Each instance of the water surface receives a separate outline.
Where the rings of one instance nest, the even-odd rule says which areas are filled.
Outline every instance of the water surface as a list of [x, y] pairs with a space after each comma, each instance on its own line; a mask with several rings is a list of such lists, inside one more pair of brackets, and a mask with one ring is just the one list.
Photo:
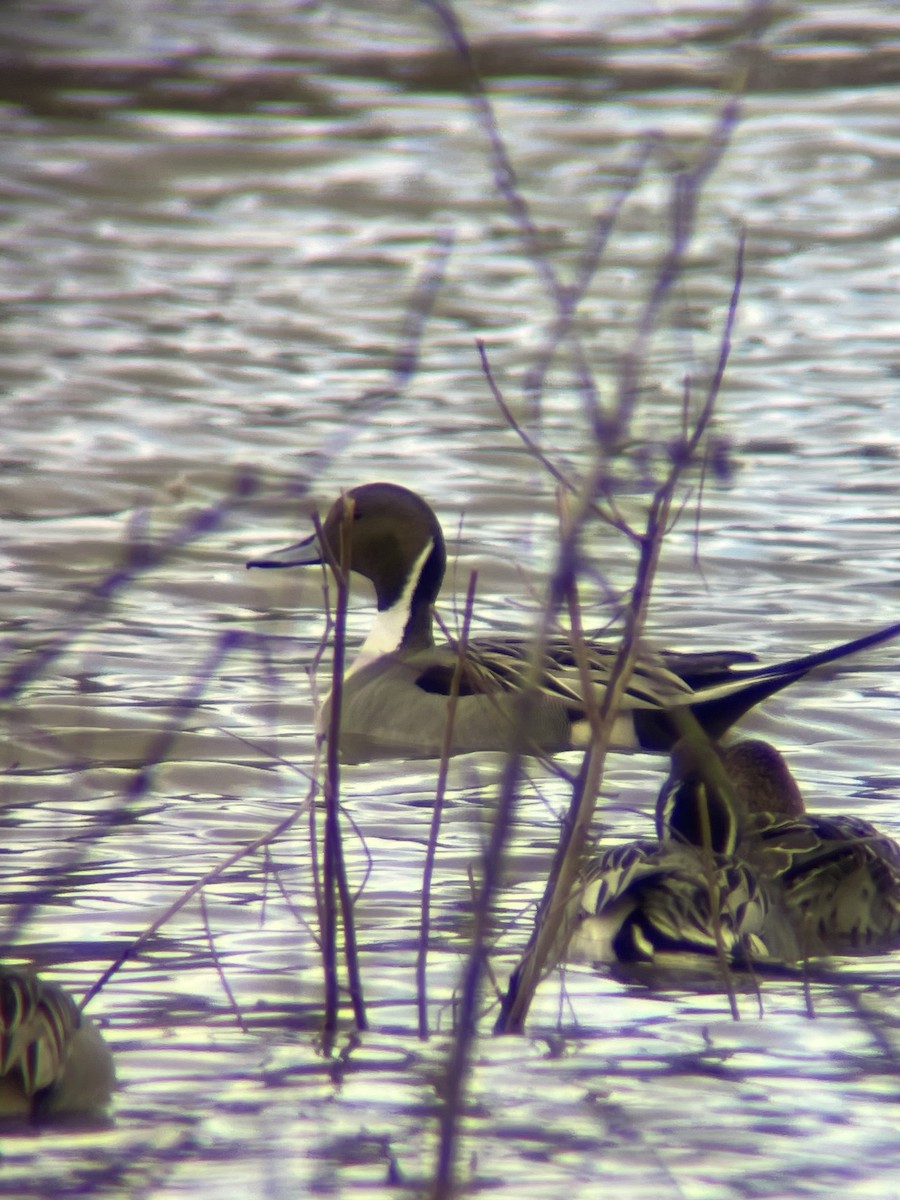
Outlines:
[[[509, 210], [453, 51], [424, 6], [176, 5], [7, 5], [2, 102], [4, 446], [0, 479], [6, 583], [0, 599], [6, 662], [18, 672], [5, 714], [3, 797], [7, 943], [78, 993], [186, 888], [305, 799], [314, 758], [312, 692], [306, 669], [323, 635], [320, 579], [245, 573], [244, 559], [305, 534], [311, 508], [358, 481], [389, 478], [425, 493], [441, 515], [453, 553], [441, 612], [453, 624], [472, 568], [479, 570], [478, 629], [528, 628], [556, 547], [553, 483], [505, 424], [483, 376], [474, 339], [484, 339], [496, 381], [523, 421], [554, 313], [547, 285]], [[690, 511], [668, 540], [651, 620], [653, 637], [671, 648], [741, 647], [777, 659], [897, 620], [898, 541], [896, 123], [900, 58], [892, 9], [819, 3], [762, 16], [755, 46], [740, 6], [458, 5], [544, 252], [565, 284], [648, 140], [655, 146], [578, 311], [582, 347], [604, 397], [667, 246], [673, 172], [695, 165], [729, 95], [744, 92], [728, 148], [705, 188], [687, 273], [650, 352], [636, 433], [670, 437], [687, 374], [702, 387], [717, 353], [741, 229], [748, 239], [740, 313], [716, 427], [730, 448], [730, 474], [707, 477], [699, 519]], [[428, 1177], [454, 992], [470, 932], [468, 871], [482, 849], [501, 763], [488, 754], [454, 762], [435, 876], [429, 973], [431, 1040], [417, 1040], [413, 968], [436, 764], [393, 762], [348, 768], [342, 781], [371, 1031], [324, 1046], [306, 823], [224, 874], [116, 975], [90, 1007], [114, 1046], [122, 1085], [110, 1131], [5, 1139], [4, 1176], [17, 1194], [394, 1195]], [[624, 1197], [894, 1195], [898, 1168], [897, 967], [890, 957], [855, 961], [812, 989], [813, 1021], [800, 986], [784, 980], [742, 997], [736, 1024], [722, 995], [650, 991], [580, 967], [546, 980], [525, 1038], [478, 1039], [462, 1162], [472, 1195], [485, 1185], [514, 1196], [594, 1195], [602, 1182]], [[799, 685], [746, 724], [779, 741], [815, 808], [860, 812], [899, 837], [896, 650], [884, 648], [848, 677]], [[568, 790], [537, 766], [520, 804], [493, 967], [503, 981], [525, 940]], [[547, 373], [534, 431], [563, 470], [584, 471], [589, 450], [576, 376], [561, 355]], [[607, 771], [603, 817], [611, 837], [645, 835], [663, 764], [618, 756]], [[606, 584], [623, 586], [632, 571], [628, 544], [599, 526], [588, 544]], [[598, 581], [583, 590], [590, 625], [608, 617]], [[417, 340], [409, 319], [442, 271]], [[369, 615], [361, 594], [350, 627], [360, 637]]]

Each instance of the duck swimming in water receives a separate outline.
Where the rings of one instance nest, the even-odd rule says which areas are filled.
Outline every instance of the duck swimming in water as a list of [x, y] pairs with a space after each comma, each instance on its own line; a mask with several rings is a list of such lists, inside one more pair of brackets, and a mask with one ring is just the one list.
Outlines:
[[900, 946], [900, 845], [867, 821], [854, 815], [822, 815], [806, 813], [801, 792], [782, 755], [767, 742], [751, 738], [719, 751], [727, 786], [678, 765], [659, 797], [657, 820], [661, 839], [667, 844], [696, 844], [700, 839], [697, 813], [708, 804], [708, 821], [718, 822], [723, 811], [730, 814], [733, 853], [770, 887], [778, 888], [803, 957], [858, 952], [878, 953]]
[[[432, 611], [446, 570], [446, 553], [442, 530], [431, 507], [417, 494], [392, 483], [372, 483], [353, 488], [333, 504], [323, 524], [321, 542], [315, 534], [294, 546], [247, 563], [252, 568], [281, 568], [341, 562], [342, 529], [347, 514], [350, 543], [344, 550], [351, 569], [373, 582], [377, 600], [377, 618], [359, 653], [345, 674], [341, 716], [341, 752], [347, 762], [382, 757], [439, 757], [451, 709], [450, 699], [459, 651], [451, 643], [435, 644]], [[524, 689], [533, 676], [531, 639], [520, 635], [472, 638], [466, 645], [455, 708], [451, 747], [454, 754], [519, 746], [534, 754], [551, 754], [586, 745], [590, 737], [589, 706], [600, 704], [617, 656], [617, 645], [588, 641], [585, 654], [593, 695], [586, 703], [581, 672], [570, 640], [556, 637], [546, 645], [535, 693], [523, 704]], [[900, 622], [838, 646], [770, 666], [745, 666], [756, 657], [742, 651], [687, 654], [665, 652], [642, 655], [632, 675], [615, 722], [612, 744], [618, 748], [668, 752], [679, 736], [678, 710], [689, 710], [708, 734], [716, 739], [756, 704], [816, 669], [900, 635]], [[319, 724], [327, 730], [327, 710]]]

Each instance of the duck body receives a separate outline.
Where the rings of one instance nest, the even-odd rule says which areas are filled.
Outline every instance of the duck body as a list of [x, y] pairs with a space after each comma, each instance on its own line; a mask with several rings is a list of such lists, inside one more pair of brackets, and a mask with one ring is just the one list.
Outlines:
[[806, 953], [877, 952], [900, 947], [900, 844], [857, 815], [807, 814], [802, 795], [782, 755], [765, 741], [751, 739], [731, 746], [723, 755], [725, 770], [732, 783], [743, 826], [741, 840], [744, 854], [782, 888]]
[[713, 814], [725, 810], [734, 822], [728, 833], [736, 854], [770, 887], [777, 890], [795, 934], [801, 957], [859, 952], [880, 953], [900, 946], [900, 846], [870, 823], [853, 815], [820, 815], [807, 813], [798, 787], [780, 753], [766, 742], [751, 738], [720, 752], [729, 792], [725, 797], [715, 784], [699, 783], [696, 777], [667, 783], [661, 794], [657, 812], [662, 837], [697, 842], [693, 815], [685, 816], [685, 804], [695, 806], [700, 798], [710, 801]]
[[567, 957], [598, 962], [651, 967], [723, 960], [731, 967], [791, 959], [798, 953], [792, 930], [783, 920], [778, 894], [768, 889], [747, 864], [733, 856], [704, 852], [693, 846], [642, 841], [609, 848], [594, 859], [585, 871], [580, 892], [581, 913], [569, 942]]
[[800, 818], [781, 819], [777, 814], [762, 813], [749, 820], [745, 836], [746, 854], [783, 889], [787, 906], [796, 923], [799, 939], [807, 955], [886, 951], [900, 947], [900, 846], [870, 823], [851, 815], [827, 816], [810, 814]]
[[[457, 682], [450, 746], [453, 754], [481, 751], [508, 751], [519, 745], [535, 753], [554, 754], [586, 745], [590, 729], [580, 694], [579, 676], [569, 641], [558, 637], [548, 642], [535, 695], [527, 700], [532, 646], [529, 638], [476, 638], [467, 643], [463, 667]], [[341, 750], [346, 761], [362, 761], [384, 757], [439, 757], [447, 730], [459, 650], [449, 645], [432, 645], [361, 657], [345, 675], [341, 711]], [[665, 663], [682, 659], [696, 665], [703, 656], [662, 655], [659, 663], [640, 663], [632, 677], [625, 710], [613, 728], [613, 745], [663, 751], [677, 734], [659, 697], [692, 697], [691, 686]], [[587, 647], [588, 661], [599, 682], [608, 677], [616, 652], [606, 647]], [[320, 715], [320, 729], [327, 732], [331, 713], [330, 696]], [[720, 668], [722, 653], [709, 654], [710, 670]]]
[[111, 1052], [93, 1023], [80, 1012], [73, 998], [61, 987], [41, 980], [28, 970], [6, 967], [0, 969], [0, 1119], [8, 1121], [71, 1117], [94, 1118], [102, 1116], [109, 1103], [116, 1081]]
[[[343, 759], [353, 762], [389, 757], [427, 758], [440, 756], [448, 725], [452, 682], [457, 663], [457, 653], [449, 647], [434, 646], [384, 655], [353, 669], [345, 677], [342, 697], [340, 746]], [[525, 729], [520, 711], [522, 695], [487, 678], [479, 685], [472, 675], [460, 679], [452, 728], [452, 753], [505, 750], [514, 745], [516, 729]], [[534, 735], [545, 753], [554, 753], [570, 748], [570, 724], [563, 699], [541, 699], [539, 728]], [[320, 730], [327, 732], [331, 718], [330, 696], [320, 713]], [[473, 653], [468, 656], [471, 666], [478, 662]]]
[[[341, 715], [341, 753], [348, 762], [386, 756], [437, 757], [444, 746], [460, 650], [451, 644], [435, 645], [432, 612], [447, 565], [444, 538], [435, 514], [421, 496], [389, 482], [355, 487], [333, 504], [318, 535], [246, 566], [268, 568], [344, 563], [374, 584], [378, 611], [371, 632], [345, 674]], [[449, 745], [452, 753], [519, 748], [540, 755], [587, 745], [590, 735], [589, 712], [601, 702], [617, 658], [618, 646], [589, 641], [585, 648], [592, 695], [586, 699], [581, 675], [569, 638], [554, 638], [545, 646], [540, 664], [532, 663], [533, 643], [524, 636], [473, 638], [466, 645], [456, 687], [455, 713]], [[758, 702], [817, 668], [900, 634], [900, 623], [836, 647], [769, 667], [749, 667], [756, 657], [743, 651], [642, 655], [625, 691], [611, 741], [617, 748], [667, 752], [679, 736], [678, 709], [689, 709], [711, 737], [717, 737]], [[330, 711], [327, 703], [320, 719], [320, 731], [329, 729]]]

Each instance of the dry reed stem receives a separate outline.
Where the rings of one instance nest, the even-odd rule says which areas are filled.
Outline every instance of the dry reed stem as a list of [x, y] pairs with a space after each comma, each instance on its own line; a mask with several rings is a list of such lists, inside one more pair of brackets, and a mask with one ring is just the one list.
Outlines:
[[344, 939], [344, 953], [349, 992], [356, 1028], [361, 1031], [368, 1027], [357, 953], [353, 907], [345, 866], [339, 815], [340, 775], [339, 744], [346, 641], [346, 620], [350, 583], [350, 569], [354, 502], [345, 496], [340, 531], [340, 561], [333, 561], [318, 518], [316, 518], [316, 533], [334, 575], [336, 591], [334, 615], [331, 705], [326, 754], [326, 771], [323, 792], [325, 811], [325, 829], [323, 863], [323, 919], [321, 952], [325, 987], [325, 1008], [323, 1026], [326, 1033], [333, 1033], [338, 1027], [340, 1000], [337, 960], [337, 902], [339, 902]]
[[431, 886], [451, 754], [454, 725], [461, 684], [466, 670], [466, 652], [477, 584], [477, 572], [473, 571], [470, 576], [456, 658], [449, 694], [447, 717], [444, 732], [431, 822], [423, 872], [422, 893], [420, 912], [420, 932], [417, 951], [416, 974], [418, 1024], [418, 1036], [424, 1040], [428, 1037], [427, 994], [426, 972], [430, 921]]
[[[623, 443], [632, 419], [650, 338], [658, 325], [664, 301], [681, 274], [701, 186], [721, 156], [736, 118], [736, 105], [726, 104], [699, 166], [674, 182], [671, 241], [632, 342], [621, 363], [618, 389], [612, 408], [602, 413], [595, 402], [592, 377], [574, 323], [579, 293], [563, 287], [541, 248], [541, 239], [522, 194], [486, 91], [473, 63], [469, 44], [449, 2], [422, 0], [440, 22], [464, 70], [473, 108], [487, 141], [494, 182], [519, 231], [526, 257], [532, 262], [557, 312], [556, 338], [543, 358], [549, 364], [563, 338], [567, 339], [590, 419], [595, 461], [578, 487], [562, 478], [548, 456], [525, 433], [519, 434], [530, 453], [546, 466], [562, 488], [575, 492], [568, 530], [563, 531], [557, 563], [534, 638], [532, 658], [519, 702], [519, 729], [526, 728], [540, 690], [541, 666], [552, 622], [563, 603], [577, 606], [578, 545], [587, 519], [603, 500], [606, 522], [638, 543], [640, 556], [630, 600], [626, 607], [624, 635], [605, 694], [591, 723], [597, 727], [574, 788], [568, 818], [536, 928], [535, 940], [511, 983], [497, 1026], [501, 1031], [521, 1028], [539, 978], [554, 957], [565, 901], [574, 884], [596, 802], [615, 716], [635, 663], [663, 537], [668, 528], [675, 489], [684, 468], [691, 463], [711, 414], [711, 404], [704, 406], [685, 454], [672, 457], [672, 469], [654, 497], [644, 532], [638, 536], [619, 515], [608, 461]], [[506, 762], [475, 913], [472, 947], [463, 973], [457, 1030], [448, 1059], [439, 1132], [439, 1145], [431, 1193], [433, 1200], [448, 1200], [455, 1190], [454, 1168], [470, 1050], [475, 1033], [475, 1012], [493, 898], [499, 882], [499, 865], [514, 810], [527, 744], [515, 745]], [[480, 347], [488, 382], [509, 422], [515, 425]], [[609, 221], [593, 261], [597, 264], [613, 223]], [[587, 267], [580, 281], [582, 293], [594, 271]]]
[[143, 930], [141, 934], [122, 951], [86, 993], [80, 1004], [80, 1008], [84, 1009], [126, 962], [151, 942], [153, 938], [164, 926], [208, 885], [219, 881], [233, 866], [262, 849], [271, 845], [292, 828], [303, 815], [309, 811], [317, 785], [312, 783], [309, 796], [286, 817], [250, 843], [236, 850], [190, 885], [161, 915]]
[[[694, 424], [671, 460], [668, 472], [653, 496], [643, 533], [639, 539], [640, 553], [631, 598], [625, 609], [623, 636], [607, 688], [596, 714], [588, 707], [593, 736], [577, 780], [557, 852], [537, 918], [535, 932], [511, 981], [495, 1027], [498, 1033], [520, 1032], [540, 979], [555, 965], [565, 938], [565, 916], [585, 852], [613, 728], [613, 724], [640, 650], [640, 641], [649, 606], [660, 552], [670, 525], [673, 503], [684, 471], [694, 463], [711, 420], [727, 358], [742, 279], [743, 243], [739, 244], [734, 283], [722, 335], [716, 370]], [[601, 481], [606, 464], [600, 447], [601, 453], [569, 519], [576, 538], [590, 511], [589, 501]], [[584, 649], [577, 603], [577, 579], [562, 568], [565, 561], [561, 550], [559, 573], [565, 583], [573, 617], [573, 646], [577, 661], [583, 662]], [[563, 548], [572, 540], [572, 532], [562, 538]]]

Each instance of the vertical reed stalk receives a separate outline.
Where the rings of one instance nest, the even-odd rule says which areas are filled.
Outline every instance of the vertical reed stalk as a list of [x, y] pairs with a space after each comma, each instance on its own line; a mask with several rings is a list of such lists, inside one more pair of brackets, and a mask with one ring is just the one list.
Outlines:
[[428, 1036], [427, 993], [427, 957], [430, 928], [430, 911], [431, 885], [452, 747], [453, 730], [461, 683], [466, 667], [466, 652], [477, 583], [477, 572], [473, 571], [470, 576], [456, 661], [450, 689], [447, 719], [445, 726], [432, 818], [423, 873], [420, 930], [416, 964], [418, 1036], [425, 1041]]
[[[472, 1048], [476, 1032], [476, 1015], [480, 985], [485, 969], [494, 898], [499, 887], [505, 846], [516, 803], [523, 756], [527, 748], [523, 745], [509, 754], [505, 762], [498, 804], [487, 845], [482, 858], [481, 880], [474, 903], [472, 941], [463, 972], [457, 1009], [457, 1022], [441, 1084], [442, 1105], [439, 1120], [437, 1157], [429, 1200], [451, 1200], [455, 1193], [455, 1166]], [[530, 710], [534, 702], [534, 689], [528, 689], [521, 697], [519, 729], [524, 731], [530, 725]]]
[[[661, 323], [664, 306], [681, 277], [703, 183], [720, 158], [736, 119], [737, 103], [726, 102], [697, 167], [677, 177], [673, 184], [669, 241], [632, 339], [621, 358], [614, 398], [601, 410], [575, 313], [599, 262], [615, 216], [625, 197], [621, 195], [585, 256], [575, 288], [565, 288], [542, 248], [542, 240], [520, 188], [485, 87], [477, 72], [466, 36], [448, 0], [421, 0], [438, 18], [462, 68], [475, 118], [486, 139], [494, 184], [516, 227], [525, 254], [540, 279], [558, 317], [526, 397], [534, 402], [551, 361], [564, 341], [584, 405], [594, 453], [585, 478], [576, 485], [552, 464], [534, 440], [520, 431], [506, 404], [500, 407], [531, 453], [550, 470], [560, 487], [573, 495], [572, 512], [562, 532], [557, 563], [533, 640], [532, 667], [519, 701], [520, 745], [508, 756], [475, 906], [473, 938], [461, 985], [458, 1025], [443, 1080], [438, 1155], [431, 1195], [434, 1200], [447, 1200], [454, 1191], [454, 1169], [471, 1049], [475, 1034], [475, 1008], [486, 955], [486, 941], [501, 859], [517, 795], [531, 714], [540, 685], [542, 665], [549, 632], [563, 603], [576, 615], [580, 538], [588, 519], [595, 514], [630, 540], [639, 551], [634, 584], [624, 614], [624, 635], [601, 701], [586, 711], [594, 734], [574, 786], [569, 812], [533, 938], [502, 1005], [497, 1030], [521, 1029], [539, 977], [556, 960], [564, 910], [577, 876], [617, 714], [635, 664], [662, 542], [672, 519], [677, 487], [685, 469], [693, 464], [710, 419], [721, 376], [719, 370], [691, 430], [689, 419], [690, 388], [686, 383], [682, 437], [664, 450], [663, 482], [655, 491], [643, 532], [636, 531], [621, 517], [616, 499], [617, 480], [609, 462], [633, 436], [632, 424], [652, 338]], [[587, 675], [579, 618], [573, 624], [572, 649]], [[723, 369], [737, 297], [733, 297], [718, 365]], [[638, 178], [656, 139], [649, 138], [630, 176]], [[495, 395], [502, 400], [487, 367], [484, 372]]]
[[716, 944], [716, 955], [728, 997], [732, 1019], [736, 1021], [740, 1019], [740, 1015], [733, 977], [727, 955], [722, 927], [722, 896], [717, 877], [716, 865], [712, 841], [712, 833], [709, 807], [707, 803], [700, 803], [699, 810], [701, 839], [700, 854], [707, 885], [711, 920]]
[[[349, 988], [356, 1026], [360, 1030], [368, 1028], [357, 956], [352, 898], [346, 874], [339, 818], [340, 770], [339, 753], [340, 727], [346, 640], [346, 616], [348, 603], [353, 512], [353, 500], [345, 500], [340, 536], [340, 561], [330, 563], [335, 579], [335, 615], [334, 620], [331, 707], [326, 753], [326, 771], [324, 788], [325, 828], [323, 860], [322, 951], [325, 997], [324, 1030], [328, 1033], [336, 1031], [339, 1012], [339, 988], [337, 964], [337, 903], [339, 899]], [[322, 546], [328, 548], [317, 519], [316, 532]]]

